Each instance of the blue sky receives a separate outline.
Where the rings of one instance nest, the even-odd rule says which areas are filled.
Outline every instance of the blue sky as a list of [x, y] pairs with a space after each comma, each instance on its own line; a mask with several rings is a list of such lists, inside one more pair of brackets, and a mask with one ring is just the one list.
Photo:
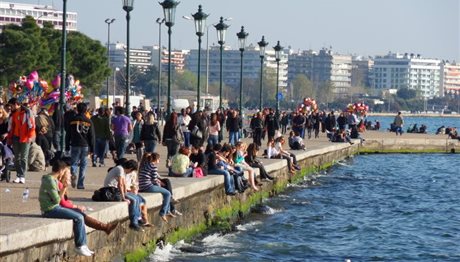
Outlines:
[[[318, 49], [332, 46], [334, 51], [341, 53], [369, 55], [381, 55], [389, 52], [416, 53], [428, 57], [460, 61], [460, 0], [314, 0], [226, 0], [182, 0], [177, 9], [176, 23], [173, 29], [172, 41], [173, 48], [186, 49], [197, 49], [197, 42], [193, 22], [183, 19], [182, 15], [189, 15], [196, 12], [200, 3], [203, 7], [203, 11], [210, 14], [207, 25], [217, 23], [220, 16], [232, 18], [227, 35], [227, 43], [236, 49], [237, 43], [236, 34], [243, 25], [249, 34], [247, 42], [255, 44], [263, 34], [272, 47], [278, 39], [284, 47], [290, 46], [295, 49]], [[105, 43], [107, 38], [107, 26], [103, 21], [107, 18], [117, 18], [112, 28], [111, 40], [125, 42], [126, 38], [126, 22], [121, 0], [67, 0], [68, 10], [78, 12], [78, 29], [84, 33]], [[137, 47], [158, 43], [158, 26], [155, 22], [156, 18], [164, 16], [159, 1], [135, 0], [131, 23], [131, 47]], [[54, 5], [57, 9], [62, 9], [62, 0], [18, 0], [14, 2]], [[209, 44], [217, 42], [215, 29], [211, 26], [209, 30]], [[163, 45], [166, 45], [166, 29], [163, 29]]]

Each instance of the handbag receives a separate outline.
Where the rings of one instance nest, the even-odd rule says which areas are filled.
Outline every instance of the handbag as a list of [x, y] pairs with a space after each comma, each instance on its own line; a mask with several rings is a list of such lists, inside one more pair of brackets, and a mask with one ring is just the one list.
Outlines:
[[203, 171], [201, 167], [198, 167], [194, 169], [193, 172], [193, 177], [196, 178], [203, 178], [204, 176], [204, 175]]
[[121, 193], [118, 188], [114, 187], [104, 187], [95, 191], [92, 197], [92, 200], [95, 201], [113, 201], [118, 202], [122, 200], [121, 195]]
[[192, 135], [200, 139], [204, 136], [203, 135], [200, 129], [197, 125], [195, 125], [192, 131]]

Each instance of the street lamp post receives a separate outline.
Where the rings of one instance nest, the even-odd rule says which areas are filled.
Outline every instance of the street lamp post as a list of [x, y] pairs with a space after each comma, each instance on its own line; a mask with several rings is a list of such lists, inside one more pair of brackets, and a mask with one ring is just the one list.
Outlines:
[[222, 95], [223, 89], [223, 47], [225, 43], [225, 40], [226, 32], [229, 26], [228, 25], [224, 23], [224, 18], [220, 16], [220, 20], [219, 23], [214, 26], [216, 28], [217, 32], [218, 43], [220, 46], [220, 73], [219, 94], [219, 108], [222, 109], [222, 99], [223, 93]]
[[260, 56], [261, 60], [260, 77], [260, 82], [259, 107], [259, 111], [262, 111], [263, 107], [263, 100], [262, 96], [263, 84], [263, 68], [265, 53], [265, 49], [266, 47], [269, 43], [265, 41], [264, 36], [262, 36], [262, 39], [259, 43], [258, 41]]
[[125, 112], [128, 117], [130, 113], [130, 87], [131, 83], [130, 74], [130, 13], [133, 9], [133, 4], [134, 0], [122, 0], [123, 2], [123, 8], [126, 12], [127, 30], [127, 41], [126, 62], [126, 91], [125, 89], [126, 95], [126, 103], [125, 101], [126, 108]]
[[[107, 53], [108, 65], [110, 68], [110, 28], [111, 24], [116, 20], [114, 19], [107, 18], [105, 21], [108, 27], [108, 32], [107, 49]], [[107, 107], [109, 107], [109, 79], [110, 77], [108, 75], [107, 80], [106, 86], [107, 98]]]
[[201, 67], [200, 63], [201, 59], [201, 42], [202, 42], [201, 38], [204, 34], [204, 30], [206, 26], [206, 19], [209, 15], [202, 11], [202, 7], [203, 6], [199, 5], [198, 12], [192, 15], [193, 18], [195, 23], [195, 28], [196, 34], [198, 37], [198, 58], [197, 79], [197, 106], [196, 110], [200, 110], [201, 91], [200, 82], [201, 74], [200, 76], [201, 71]]
[[249, 34], [244, 31], [244, 26], [242, 26], [240, 31], [237, 35], [239, 43], [239, 47], [241, 60], [240, 65], [240, 84], [239, 107], [239, 111], [242, 118], [243, 116], [242, 104], [243, 82], [243, 55], [245, 48], [245, 42], [248, 35]]
[[281, 54], [281, 50], [284, 48], [280, 45], [280, 41], [278, 41], [276, 46], [274, 47], [273, 47], [275, 51], [275, 57], [277, 64], [277, 76], [276, 81], [277, 79], [276, 86], [276, 115], [278, 118], [279, 114], [279, 101], [280, 97], [279, 92], [279, 66], [281, 58], [280, 59]]
[[156, 23], [158, 23], [159, 27], [159, 41], [158, 48], [159, 52], [158, 57], [158, 94], [157, 92], [158, 100], [157, 109], [158, 113], [160, 112], [161, 90], [161, 70], [162, 72], [161, 63], [162, 54], [161, 39], [161, 26], [165, 21], [165, 19], [157, 18]]
[[62, 36], [61, 49], [61, 72], [60, 91], [58, 116], [61, 121], [59, 121], [59, 126], [58, 131], [60, 135], [60, 150], [61, 154], [64, 150], [65, 145], [64, 144], [64, 121], [63, 121], [65, 106], [65, 96], [66, 74], [66, 44], [67, 34], [66, 30], [67, 12], [67, 0], [63, 0]]
[[165, 18], [165, 24], [168, 28], [168, 79], [167, 102], [167, 111], [168, 117], [171, 113], [171, 98], [170, 100], [171, 94], [171, 36], [172, 32], [171, 28], [174, 24], [175, 18], [175, 13], [177, 5], [180, 3], [173, 0], [165, 0], [159, 4], [163, 7], [163, 9]]

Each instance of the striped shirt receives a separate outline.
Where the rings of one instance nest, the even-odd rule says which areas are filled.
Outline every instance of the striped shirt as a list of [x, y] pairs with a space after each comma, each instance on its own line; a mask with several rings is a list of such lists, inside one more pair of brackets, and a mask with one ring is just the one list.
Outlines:
[[159, 174], [158, 173], [158, 169], [156, 165], [152, 163], [147, 163], [142, 166], [139, 173], [139, 191], [145, 191], [149, 189], [152, 185], [158, 185], [155, 180], [160, 178]]

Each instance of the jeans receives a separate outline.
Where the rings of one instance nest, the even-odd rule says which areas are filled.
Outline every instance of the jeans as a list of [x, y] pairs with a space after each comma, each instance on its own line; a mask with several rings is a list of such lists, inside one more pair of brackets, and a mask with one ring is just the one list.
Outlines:
[[104, 164], [104, 158], [107, 148], [107, 140], [102, 138], [96, 138], [95, 143], [95, 153], [93, 156], [93, 161], [94, 165], [97, 161], [97, 159], [99, 159], [99, 163], [102, 164]]
[[146, 153], [153, 153], [155, 150], [157, 142], [156, 140], [144, 140], [144, 143], [145, 149], [144, 149]]
[[116, 135], [114, 136], [115, 140], [115, 144], [117, 156], [118, 160], [119, 159], [123, 158], [127, 148], [129, 140], [128, 136], [120, 135]]
[[30, 143], [23, 143], [19, 142], [19, 137], [14, 136], [16, 137], [13, 137], [13, 152], [15, 156], [14, 160], [17, 176], [17, 177], [21, 178], [25, 177], [25, 174], [28, 169], [28, 163], [29, 155]]
[[222, 169], [209, 169], [208, 171], [208, 175], [223, 175], [224, 177], [224, 185], [226, 193], [233, 193], [235, 190], [234, 185], [234, 181], [233, 177], [230, 173], [229, 171]]
[[43, 216], [47, 218], [73, 219], [73, 228], [75, 247], [80, 247], [87, 244], [86, 236], [85, 225], [84, 220], [84, 216], [80, 213], [68, 208], [64, 208], [59, 205], [49, 211], [44, 213]]
[[170, 209], [171, 193], [166, 189], [159, 186], [155, 185], [152, 184], [147, 190], [142, 191], [142, 192], [157, 193], [161, 193], [163, 197], [162, 208], [161, 206], [160, 212], [160, 216], [163, 216], [169, 213]]
[[259, 146], [259, 148], [262, 144], [261, 141], [263, 133], [263, 129], [261, 128], [255, 128], [253, 131], [253, 142]]
[[130, 221], [130, 225], [138, 225], [138, 221], [140, 217], [140, 200], [137, 195], [129, 192], [128, 191], [124, 197], [130, 201], [130, 203], [128, 207], [129, 217]]
[[218, 135], [209, 135], [208, 139], [207, 141], [208, 145], [212, 145], [213, 146], [218, 143]]
[[239, 131], [230, 131], [229, 134], [229, 143], [234, 146], [238, 142], [239, 138]]
[[171, 169], [169, 169], [168, 176], [177, 177], [191, 177], [193, 173], [193, 169], [194, 168], [190, 167], [186, 169], [185, 173], [181, 174], [177, 174], [173, 173]]
[[191, 143], [191, 133], [189, 132], [183, 132], [184, 140], [184, 144], [186, 147], [190, 147]]
[[77, 168], [79, 168], [77, 187], [84, 187], [84, 182], [86, 170], [88, 159], [88, 147], [78, 147], [72, 146], [71, 149], [71, 174], [75, 176], [77, 172]]
[[398, 128], [398, 125], [395, 129], [396, 136], [397, 134], [398, 136], [398, 132], [401, 136], [402, 134], [402, 128], [400, 125]]

